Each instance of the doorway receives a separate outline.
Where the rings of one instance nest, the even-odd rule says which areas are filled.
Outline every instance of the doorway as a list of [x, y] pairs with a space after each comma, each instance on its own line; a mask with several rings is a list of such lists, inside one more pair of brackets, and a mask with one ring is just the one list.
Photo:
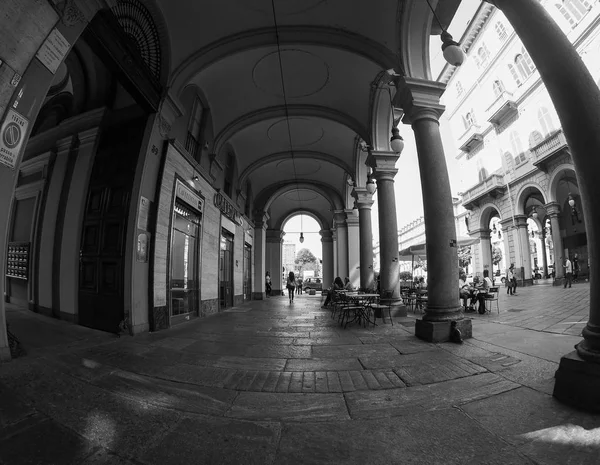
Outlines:
[[176, 201], [173, 214], [173, 224], [171, 254], [170, 296], [171, 308], [170, 316], [172, 325], [188, 320], [193, 317], [198, 316], [198, 307], [200, 288], [198, 273], [198, 243], [200, 219], [199, 215], [180, 201]]
[[226, 230], [222, 229], [220, 244], [220, 253], [219, 288], [220, 308], [223, 309], [233, 306], [233, 235]]
[[243, 290], [244, 300], [248, 301], [252, 299], [252, 293], [251, 270], [251, 263], [252, 249], [250, 245], [246, 243], [244, 246], [244, 254], [243, 283], [244, 287]]

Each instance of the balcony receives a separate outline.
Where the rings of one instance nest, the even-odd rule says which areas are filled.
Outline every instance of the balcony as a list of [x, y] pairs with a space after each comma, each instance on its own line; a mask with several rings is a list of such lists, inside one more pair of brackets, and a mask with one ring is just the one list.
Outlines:
[[479, 206], [481, 201], [488, 195], [494, 198], [496, 198], [504, 194], [506, 190], [506, 186], [504, 183], [503, 176], [498, 174], [494, 174], [462, 194], [462, 201], [463, 207], [470, 210]]
[[476, 124], [472, 124], [459, 138], [460, 148], [463, 152], [469, 152], [483, 143], [483, 138], [482, 131], [480, 126]]
[[533, 156], [533, 165], [537, 167], [543, 171], [547, 171], [547, 164], [563, 153], [568, 153], [568, 145], [562, 129], [559, 129], [549, 135], [540, 143], [530, 149]]
[[518, 107], [516, 102], [512, 98], [512, 94], [504, 90], [489, 107], [486, 111], [487, 121], [497, 126], [499, 126], [510, 118], [518, 113]]

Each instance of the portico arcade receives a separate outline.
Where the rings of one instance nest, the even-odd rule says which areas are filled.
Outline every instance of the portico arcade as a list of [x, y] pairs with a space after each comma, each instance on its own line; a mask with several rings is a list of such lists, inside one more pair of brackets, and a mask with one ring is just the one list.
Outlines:
[[[398, 296], [398, 247], [394, 183], [402, 158], [391, 150], [392, 103], [415, 133], [422, 181], [429, 259], [430, 308], [417, 327], [417, 335], [432, 340], [445, 340], [451, 321], [458, 321], [467, 336], [471, 328], [458, 307], [454, 219], [448, 179], [438, 125], [444, 86], [431, 81], [428, 59], [429, 35], [440, 33], [428, 4], [419, 0], [351, 2], [341, 11], [333, 2], [211, 2], [147, 0], [9, 0], [0, 20], [0, 111], [3, 131], [20, 136], [10, 140], [0, 170], [0, 218], [13, 229], [1, 231], [2, 242], [29, 256], [25, 294], [14, 295], [13, 275], [0, 284], [8, 300], [21, 298], [31, 309], [107, 330], [121, 326], [132, 334], [165, 328], [263, 295], [265, 267], [281, 257], [281, 223], [293, 211], [308, 209], [322, 219], [324, 245], [332, 238], [333, 274], [343, 274], [358, 262], [360, 286], [370, 286], [369, 257], [356, 254], [356, 237], [362, 249], [369, 246], [369, 197], [364, 195], [369, 165], [377, 185], [381, 255], [381, 286]], [[582, 64], [548, 70], [548, 49], [569, 61], [574, 54], [534, 0], [496, 0], [520, 35], [554, 99], [571, 147], [588, 228], [589, 252], [593, 258], [597, 215], [591, 202], [600, 187], [585, 179], [597, 170], [597, 161], [584, 157], [590, 147], [597, 147], [598, 105], [585, 106], [600, 99], [595, 83], [589, 83]], [[70, 106], [48, 105], [60, 65], [73, 53], [83, 57], [84, 95], [106, 77], [109, 90], [75, 111]], [[600, 291], [592, 284], [591, 317], [578, 355], [595, 364], [600, 350]], [[448, 24], [459, 2], [431, 2], [443, 24]], [[10, 358], [3, 302], [0, 306], [0, 357]], [[98, 305], [84, 322], [85, 306], [109, 295], [115, 312]], [[122, 31], [131, 10], [141, 11], [144, 23]], [[316, 193], [320, 201], [291, 200], [304, 192]], [[523, 18], [538, 20], [535, 38]], [[583, 115], [570, 125], [566, 114], [576, 111]], [[7, 263], [7, 249], [0, 247], [0, 262]], [[387, 69], [395, 69], [400, 76], [390, 81]], [[51, 115], [42, 126], [36, 121], [41, 115]], [[572, 88], [568, 100], [561, 96], [566, 87]]]

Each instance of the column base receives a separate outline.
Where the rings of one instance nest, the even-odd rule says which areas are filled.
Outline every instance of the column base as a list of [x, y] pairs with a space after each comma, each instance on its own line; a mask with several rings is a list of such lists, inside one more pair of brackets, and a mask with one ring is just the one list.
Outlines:
[[581, 358], [575, 350], [561, 357], [559, 367], [555, 374], [555, 383], [553, 395], [559, 401], [570, 406], [591, 412], [600, 412], [600, 368], [600, 364], [586, 361]]
[[7, 347], [0, 347], [0, 362], [8, 362], [12, 360], [10, 349]]
[[391, 306], [391, 315], [394, 317], [407, 317], [408, 313], [407, 309], [407, 305], [402, 304], [400, 300], [398, 303], [393, 303]]
[[[450, 340], [451, 326], [451, 321], [447, 321], [437, 322], [420, 319], [417, 318], [415, 328], [415, 335], [419, 338], [429, 342], [446, 342]], [[456, 328], [461, 331], [463, 339], [467, 339], [472, 337], [472, 324], [471, 319], [462, 318], [462, 319], [455, 320], [457, 324]]]
[[252, 299], [255, 300], [265, 300], [266, 298], [266, 293], [264, 292], [253, 292]]

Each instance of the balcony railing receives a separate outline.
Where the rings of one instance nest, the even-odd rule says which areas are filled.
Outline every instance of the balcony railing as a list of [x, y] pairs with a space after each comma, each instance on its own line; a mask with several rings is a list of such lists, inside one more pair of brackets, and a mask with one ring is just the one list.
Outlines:
[[486, 196], [489, 195], [495, 198], [504, 193], [506, 189], [506, 186], [502, 175], [498, 174], [493, 174], [486, 179], [480, 182], [476, 185], [463, 193], [462, 198], [463, 207], [469, 209], [479, 206], [480, 201]]
[[542, 168], [544, 167], [546, 163], [561, 153], [568, 148], [568, 144], [561, 128], [548, 136], [540, 143], [530, 149], [533, 156], [533, 164]]
[[473, 124], [459, 137], [460, 149], [465, 152], [469, 152], [478, 146], [483, 143], [483, 138], [482, 131], [480, 126], [476, 124]]
[[514, 115], [518, 113], [518, 108], [516, 103], [512, 98], [512, 94], [504, 90], [489, 107], [486, 111], [487, 121], [497, 126], [500, 125]]

